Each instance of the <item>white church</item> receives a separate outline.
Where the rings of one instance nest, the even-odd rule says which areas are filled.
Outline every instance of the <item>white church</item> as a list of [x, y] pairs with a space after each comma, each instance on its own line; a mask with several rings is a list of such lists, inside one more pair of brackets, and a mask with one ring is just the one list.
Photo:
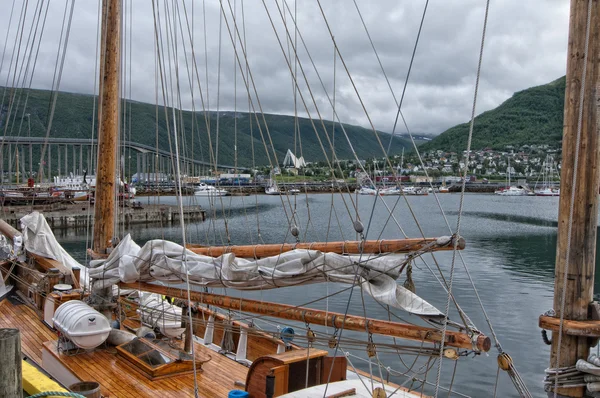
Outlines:
[[306, 163], [303, 157], [298, 158], [292, 153], [290, 149], [288, 149], [285, 157], [283, 161], [283, 167], [288, 168], [300, 169], [301, 168], [306, 167]]

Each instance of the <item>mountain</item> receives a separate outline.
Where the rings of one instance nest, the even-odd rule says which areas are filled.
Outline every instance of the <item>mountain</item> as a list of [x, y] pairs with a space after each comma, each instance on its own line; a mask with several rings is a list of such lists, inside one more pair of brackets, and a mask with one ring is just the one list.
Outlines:
[[[512, 145], [516, 147], [527, 144], [546, 144], [559, 149], [562, 137], [564, 97], [566, 82], [565, 76], [545, 85], [534, 87], [518, 92], [495, 109], [482, 113], [475, 118], [472, 142], [472, 149], [481, 149], [488, 147], [495, 149], [502, 149], [507, 145]], [[469, 129], [469, 122], [450, 128], [429, 142], [422, 144], [420, 150], [428, 150], [441, 149], [447, 151], [461, 152], [466, 149]]]
[[[326, 160], [319, 139], [329, 157], [332, 151], [320, 122], [315, 120], [316, 134], [309, 119], [299, 118], [299, 140], [294, 140], [294, 116], [264, 114], [270, 138], [263, 122], [262, 115], [258, 114], [264, 142], [253, 114], [232, 111], [220, 112], [218, 140], [216, 131], [217, 113], [213, 111], [207, 112], [211, 133], [209, 137], [203, 112], [184, 111], [177, 115], [180, 146], [180, 154], [213, 163], [210, 153], [209, 139], [216, 157], [218, 141], [218, 164], [234, 165], [234, 145], [237, 139], [238, 156], [237, 163], [242, 168], [269, 164], [267, 151], [274, 164], [276, 154], [278, 162], [282, 162], [289, 148], [298, 156], [303, 156], [308, 163]], [[121, 124], [125, 126], [123, 139], [156, 147], [156, 141], [161, 149], [170, 150], [169, 136], [165, 119], [165, 108], [149, 104], [128, 100], [121, 103], [122, 115]], [[59, 92], [50, 136], [64, 138], [91, 138], [94, 105], [94, 96], [88, 95]], [[51, 95], [51, 91], [31, 89], [29, 93], [24, 113], [30, 114], [31, 136], [46, 136]], [[15, 103], [20, 104], [18, 112], [11, 111], [11, 120], [5, 133], [8, 110], [7, 99], [12, 90], [7, 87], [4, 105], [0, 110], [0, 134], [25, 136], [29, 134], [27, 117], [23, 117], [23, 124], [19, 127], [28, 90], [16, 90]], [[372, 130], [344, 124], [348, 138], [360, 159], [382, 156], [382, 151]], [[350, 159], [354, 157], [340, 126], [335, 124], [335, 151], [339, 159]], [[399, 154], [403, 147], [411, 147], [406, 140], [394, 137], [390, 154]], [[388, 134], [377, 132], [385, 149], [390, 139]], [[325, 120], [325, 127], [331, 136], [333, 122]], [[172, 112], [170, 108], [166, 111], [172, 132]], [[192, 138], [192, 119], [194, 124], [194, 135]], [[158, 113], [158, 129], [156, 122]], [[237, 137], [235, 133], [237, 123]]]

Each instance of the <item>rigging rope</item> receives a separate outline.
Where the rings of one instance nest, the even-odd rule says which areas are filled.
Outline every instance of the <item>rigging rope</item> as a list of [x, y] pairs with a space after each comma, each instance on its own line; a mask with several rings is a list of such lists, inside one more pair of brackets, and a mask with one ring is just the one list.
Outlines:
[[[461, 221], [464, 203], [464, 196], [466, 185], [466, 180], [470, 155], [475, 116], [482, 61], [489, 10], [490, 1], [486, 0], [486, 5], [484, 18], [478, 64], [474, 93], [470, 124], [465, 158], [465, 162], [459, 207], [455, 236], [460, 237], [460, 231]], [[442, 329], [442, 336], [439, 353], [439, 359], [436, 382], [435, 397], [437, 397], [439, 392], [439, 385], [441, 380], [441, 376], [444, 348], [444, 344], [447, 328], [454, 277], [457, 243], [455, 243], [452, 258], [447, 298], [443, 328]]]

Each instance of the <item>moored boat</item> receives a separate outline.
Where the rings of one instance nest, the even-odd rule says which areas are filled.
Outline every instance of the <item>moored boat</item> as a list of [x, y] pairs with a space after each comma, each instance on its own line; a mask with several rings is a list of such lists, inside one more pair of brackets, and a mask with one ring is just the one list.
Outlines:
[[200, 183], [194, 190], [194, 195], [202, 197], [211, 197], [226, 196], [230, 193], [224, 189], [220, 189], [210, 185], [204, 183]]

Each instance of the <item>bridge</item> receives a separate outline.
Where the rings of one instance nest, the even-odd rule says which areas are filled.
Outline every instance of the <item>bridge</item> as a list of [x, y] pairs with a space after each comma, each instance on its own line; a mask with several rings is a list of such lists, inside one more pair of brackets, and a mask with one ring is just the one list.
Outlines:
[[[28, 137], [20, 136], [0, 136], [0, 144], [3, 148], [0, 152], [0, 171], [11, 173], [21, 171], [26, 175], [27, 162], [30, 175], [39, 168], [39, 161], [33, 161], [33, 145], [46, 146], [44, 169], [47, 169], [48, 175], [53, 175], [52, 171], [56, 171], [59, 176], [71, 172], [75, 174], [82, 174], [84, 170], [94, 170], [95, 158], [94, 151], [97, 147], [97, 139]], [[155, 148], [151, 146], [131, 141], [120, 141], [121, 147], [129, 148], [137, 152], [135, 165], [137, 173], [151, 173], [158, 169], [172, 174], [172, 160], [174, 156], [170, 151]], [[214, 168], [214, 164], [204, 161], [185, 156], [180, 156], [180, 165], [182, 173], [190, 175], [199, 175], [201, 168]], [[234, 169], [232, 165], [218, 164], [217, 169]], [[29, 152], [27, 157], [25, 149]], [[56, 161], [56, 166], [51, 165]]]

